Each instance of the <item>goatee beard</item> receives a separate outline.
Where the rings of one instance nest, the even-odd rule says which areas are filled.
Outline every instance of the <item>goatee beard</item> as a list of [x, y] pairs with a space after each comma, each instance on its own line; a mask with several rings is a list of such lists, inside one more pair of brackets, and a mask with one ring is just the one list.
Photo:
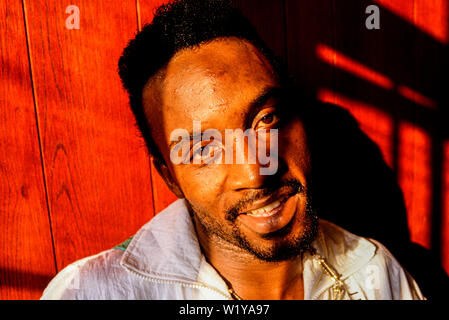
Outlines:
[[272, 241], [272, 245], [265, 247], [260, 246], [255, 243], [251, 243], [240, 231], [238, 227], [235, 223], [240, 208], [246, 204], [259, 199], [279, 189], [279, 187], [266, 189], [254, 197], [243, 199], [226, 211], [226, 220], [232, 224], [231, 232], [226, 232], [223, 228], [211, 215], [202, 213], [197, 210], [189, 203], [192, 211], [191, 214], [195, 216], [199, 226], [205, 235], [210, 239], [217, 237], [221, 240], [225, 241], [246, 251], [258, 259], [267, 262], [274, 262], [283, 261], [296, 258], [309, 250], [318, 233], [318, 217], [314, 208], [311, 194], [305, 190], [297, 180], [289, 180], [283, 183], [281, 187], [285, 187], [289, 189], [289, 196], [293, 196], [299, 193], [303, 193], [306, 197], [306, 205], [305, 212], [302, 223], [303, 227], [302, 233], [288, 240], [296, 219], [296, 214], [288, 224], [280, 230], [261, 236], [262, 239]]

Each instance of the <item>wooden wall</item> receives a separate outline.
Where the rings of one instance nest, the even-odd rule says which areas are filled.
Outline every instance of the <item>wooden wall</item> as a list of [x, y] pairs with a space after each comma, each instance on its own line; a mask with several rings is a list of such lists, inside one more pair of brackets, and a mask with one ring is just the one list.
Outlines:
[[[112, 247], [134, 233], [146, 222], [175, 199], [152, 167], [142, 139], [136, 127], [117, 73], [117, 61], [126, 43], [144, 23], [152, 21], [153, 9], [164, 0], [89, 1], [85, 0], [65, 1], [5, 0], [0, 3], [0, 233], [0, 299], [37, 299], [51, 278], [66, 265], [78, 259]], [[235, 4], [252, 20], [266, 41], [286, 63], [299, 82], [324, 101], [331, 102], [350, 110], [363, 129], [380, 147], [386, 161], [394, 171], [404, 192], [412, 241], [440, 252], [441, 262], [449, 273], [449, 136], [446, 123], [447, 94], [442, 82], [448, 55], [448, 0], [313, 0], [234, 0]], [[381, 30], [367, 30], [365, 7], [374, 3], [380, 7]], [[75, 4], [80, 10], [80, 29], [66, 29], [66, 7]]]

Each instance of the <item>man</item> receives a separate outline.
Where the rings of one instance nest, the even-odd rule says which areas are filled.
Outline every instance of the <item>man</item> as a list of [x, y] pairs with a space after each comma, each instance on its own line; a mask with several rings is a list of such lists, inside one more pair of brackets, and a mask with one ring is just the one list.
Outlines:
[[[119, 62], [120, 76], [130, 96], [131, 107], [159, 172], [169, 187], [180, 199], [160, 213], [127, 242], [112, 249], [76, 262], [59, 273], [44, 292], [42, 299], [371, 299], [424, 299], [417, 285], [383, 245], [374, 240], [359, 237], [327, 221], [318, 219], [312, 197], [312, 163], [305, 123], [310, 105], [291, 85], [288, 77], [245, 18], [223, 0], [200, 1], [186, 0], [162, 6], [157, 12], [151, 25], [146, 26], [129, 44]], [[246, 131], [247, 137], [228, 135], [230, 129], [232, 133]], [[260, 161], [270, 149], [268, 161]], [[222, 137], [226, 137], [226, 149], [221, 145]], [[206, 161], [206, 155], [211, 155], [213, 161]], [[243, 148], [235, 147], [243, 140]], [[237, 160], [243, 153], [245, 161]], [[249, 161], [252, 155], [258, 160]]]

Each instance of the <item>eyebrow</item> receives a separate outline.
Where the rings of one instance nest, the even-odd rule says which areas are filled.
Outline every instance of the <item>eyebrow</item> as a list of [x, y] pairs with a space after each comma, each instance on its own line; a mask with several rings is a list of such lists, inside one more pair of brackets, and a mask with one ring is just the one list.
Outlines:
[[251, 125], [251, 121], [254, 116], [259, 112], [262, 107], [264, 107], [268, 100], [272, 98], [280, 98], [284, 89], [280, 87], [275, 87], [269, 86], [265, 88], [264, 89], [261, 94], [252, 101], [249, 104], [249, 109], [245, 117], [245, 123], [247, 128]]
[[[251, 120], [257, 113], [267, 102], [270, 98], [279, 98], [282, 94], [284, 88], [278, 87], [269, 86], [264, 88], [259, 96], [252, 100], [249, 104], [249, 109], [246, 116], [244, 122], [247, 127]], [[193, 132], [189, 132], [189, 137], [190, 141], [194, 141], [194, 139], [201, 139], [202, 133], [198, 136], [194, 135]], [[169, 151], [176, 144], [177, 144], [181, 141], [171, 141], [169, 145]]]
[[249, 104], [250, 108], [250, 109], [255, 108], [259, 108], [263, 106], [270, 98], [275, 97], [280, 97], [282, 90], [283, 92], [283, 88], [279, 87], [273, 87], [269, 86], [264, 89], [260, 95], [256, 98]]

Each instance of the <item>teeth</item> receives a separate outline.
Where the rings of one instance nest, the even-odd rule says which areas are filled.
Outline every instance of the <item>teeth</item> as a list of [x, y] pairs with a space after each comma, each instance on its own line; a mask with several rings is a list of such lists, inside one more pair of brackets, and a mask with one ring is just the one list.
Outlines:
[[270, 216], [277, 212], [276, 211], [272, 212], [269, 211], [271, 211], [275, 208], [281, 205], [281, 200], [277, 200], [273, 202], [261, 208], [260, 208], [247, 212], [247, 215], [251, 216], [264, 217]]

